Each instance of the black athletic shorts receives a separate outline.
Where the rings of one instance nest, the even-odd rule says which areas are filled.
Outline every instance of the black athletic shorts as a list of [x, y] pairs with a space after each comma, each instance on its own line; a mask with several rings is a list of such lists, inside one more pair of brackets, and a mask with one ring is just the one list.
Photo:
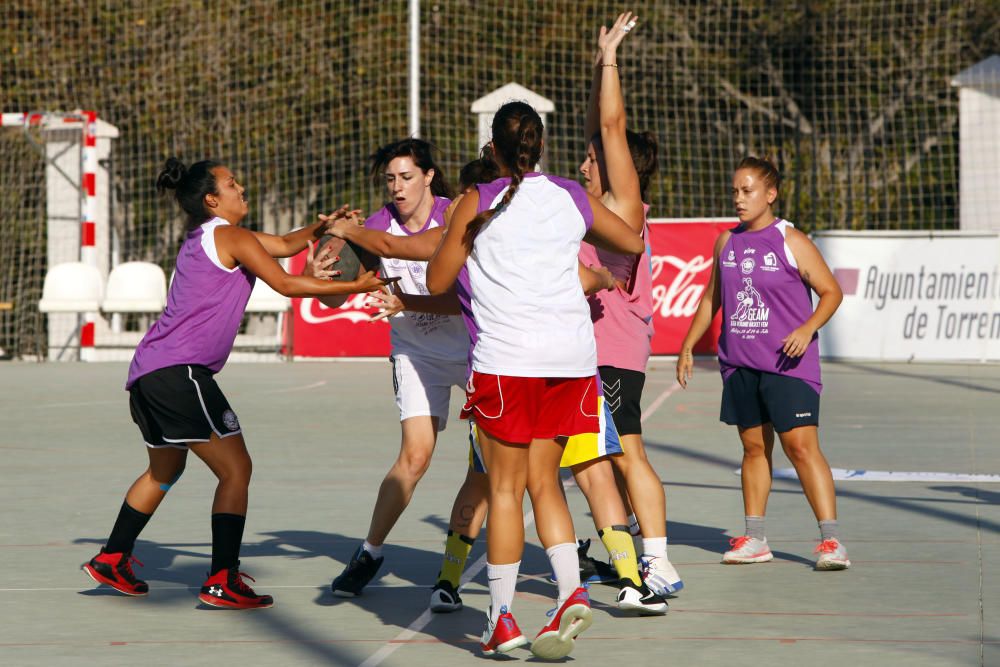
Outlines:
[[646, 375], [640, 371], [628, 370], [610, 366], [599, 366], [598, 370], [602, 382], [604, 398], [611, 412], [618, 435], [642, 434], [640, 403]]
[[802, 379], [745, 368], [738, 368], [724, 381], [720, 420], [725, 423], [745, 428], [772, 423], [776, 432], [783, 433], [800, 426], [819, 425], [820, 396], [814, 388]]
[[239, 421], [208, 368], [197, 365], [182, 365], [160, 369], [141, 376], [130, 388], [130, 407], [132, 418], [139, 427], [146, 444], [151, 447], [172, 447], [186, 449], [189, 443], [208, 442], [213, 433], [221, 438], [240, 433]]

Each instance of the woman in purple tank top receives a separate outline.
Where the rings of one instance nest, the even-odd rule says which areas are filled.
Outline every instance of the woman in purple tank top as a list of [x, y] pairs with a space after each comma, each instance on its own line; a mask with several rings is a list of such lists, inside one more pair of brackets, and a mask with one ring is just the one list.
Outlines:
[[[774, 216], [772, 208], [778, 196], [780, 176], [772, 162], [750, 156], [739, 163], [733, 179], [733, 200], [741, 225], [720, 235], [715, 244], [712, 276], [682, 346], [676, 368], [677, 380], [685, 388], [693, 370], [693, 346], [705, 333], [720, 307], [723, 321], [719, 345], [719, 361], [723, 379], [721, 421], [737, 426], [743, 446], [742, 479], [746, 527], [746, 534], [733, 539], [721, 562], [731, 564], [767, 562], [773, 559], [764, 531], [764, 517], [771, 484], [774, 435], [777, 431], [783, 449], [794, 466], [821, 532], [816, 570], [843, 570], [850, 566], [845, 547], [839, 540], [834, 485], [830, 468], [819, 447], [818, 425], [821, 384], [817, 330], [830, 319], [842, 301], [842, 291], [815, 245], [788, 222]], [[813, 309], [812, 291], [819, 297]]]
[[130, 394], [130, 410], [145, 442], [150, 465], [129, 488], [107, 543], [83, 568], [95, 580], [129, 596], [146, 595], [149, 585], [136, 577], [132, 569], [134, 542], [167, 493], [184, 471], [188, 450], [193, 451], [218, 478], [211, 515], [212, 559], [208, 579], [202, 584], [199, 599], [207, 605], [230, 608], [259, 608], [273, 605], [271, 596], [257, 594], [243, 579], [250, 578], [239, 570], [239, 553], [244, 529], [252, 465], [237, 417], [212, 376], [221, 369], [230, 352], [257, 275], [285, 296], [317, 296], [370, 291], [386, 284], [369, 272], [350, 282], [334, 282], [287, 274], [273, 258], [293, 256], [324, 233], [325, 221], [282, 236], [253, 232], [239, 226], [249, 211], [244, 190], [227, 167], [214, 161], [201, 161], [188, 168], [172, 157], [156, 181], [159, 191], [171, 190], [188, 217], [188, 232], [180, 250], [166, 308], [136, 348], [126, 386]]

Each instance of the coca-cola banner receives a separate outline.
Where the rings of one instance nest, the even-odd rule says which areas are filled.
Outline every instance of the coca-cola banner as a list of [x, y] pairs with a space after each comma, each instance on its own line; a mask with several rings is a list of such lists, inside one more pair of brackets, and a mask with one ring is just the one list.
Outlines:
[[[650, 224], [651, 267], [653, 276], [654, 334], [651, 351], [655, 355], [677, 355], [710, 277], [713, 260], [712, 253], [715, 241], [720, 233], [739, 224], [737, 219], [721, 219], [701, 220], [651, 219]], [[695, 353], [716, 353], [721, 319], [717, 316], [706, 334], [695, 347]]]
[[[720, 232], [737, 224], [736, 219], [692, 220], [655, 219], [650, 221], [650, 242], [652, 254], [654, 321], [655, 334], [652, 343], [653, 355], [668, 355], [677, 353], [710, 276], [714, 242]], [[365, 295], [353, 295], [340, 308], [329, 308], [312, 298], [292, 299], [291, 337], [294, 355], [304, 357], [388, 356], [390, 349], [388, 324], [383, 320], [371, 323], [370, 315], [378, 311], [363, 306]], [[695, 348], [697, 352], [714, 353], [720, 325], [717, 317], [709, 332]], [[305, 252], [290, 260], [289, 272], [300, 273], [305, 265]]]

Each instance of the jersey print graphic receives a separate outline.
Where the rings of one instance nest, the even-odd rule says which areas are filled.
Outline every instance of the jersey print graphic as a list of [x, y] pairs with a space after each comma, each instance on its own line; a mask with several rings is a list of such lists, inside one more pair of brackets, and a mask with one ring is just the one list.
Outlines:
[[735, 311], [730, 318], [730, 332], [746, 339], [752, 339], [758, 334], [768, 334], [768, 325], [769, 309], [764, 302], [759, 292], [753, 285], [751, 277], [743, 277], [743, 288], [737, 292], [736, 297], [738, 305]]

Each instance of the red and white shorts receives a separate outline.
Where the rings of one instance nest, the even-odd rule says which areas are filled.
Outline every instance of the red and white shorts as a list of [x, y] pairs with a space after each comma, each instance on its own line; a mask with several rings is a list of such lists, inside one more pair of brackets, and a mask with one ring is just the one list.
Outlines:
[[563, 436], [567, 437], [585, 433], [598, 433], [600, 429], [598, 393], [594, 376], [575, 378], [552, 378], [516, 377], [473, 372], [466, 387], [467, 401], [460, 414], [463, 419], [473, 418], [481, 429], [495, 438], [514, 443], [528, 443], [535, 439], [549, 439]]

